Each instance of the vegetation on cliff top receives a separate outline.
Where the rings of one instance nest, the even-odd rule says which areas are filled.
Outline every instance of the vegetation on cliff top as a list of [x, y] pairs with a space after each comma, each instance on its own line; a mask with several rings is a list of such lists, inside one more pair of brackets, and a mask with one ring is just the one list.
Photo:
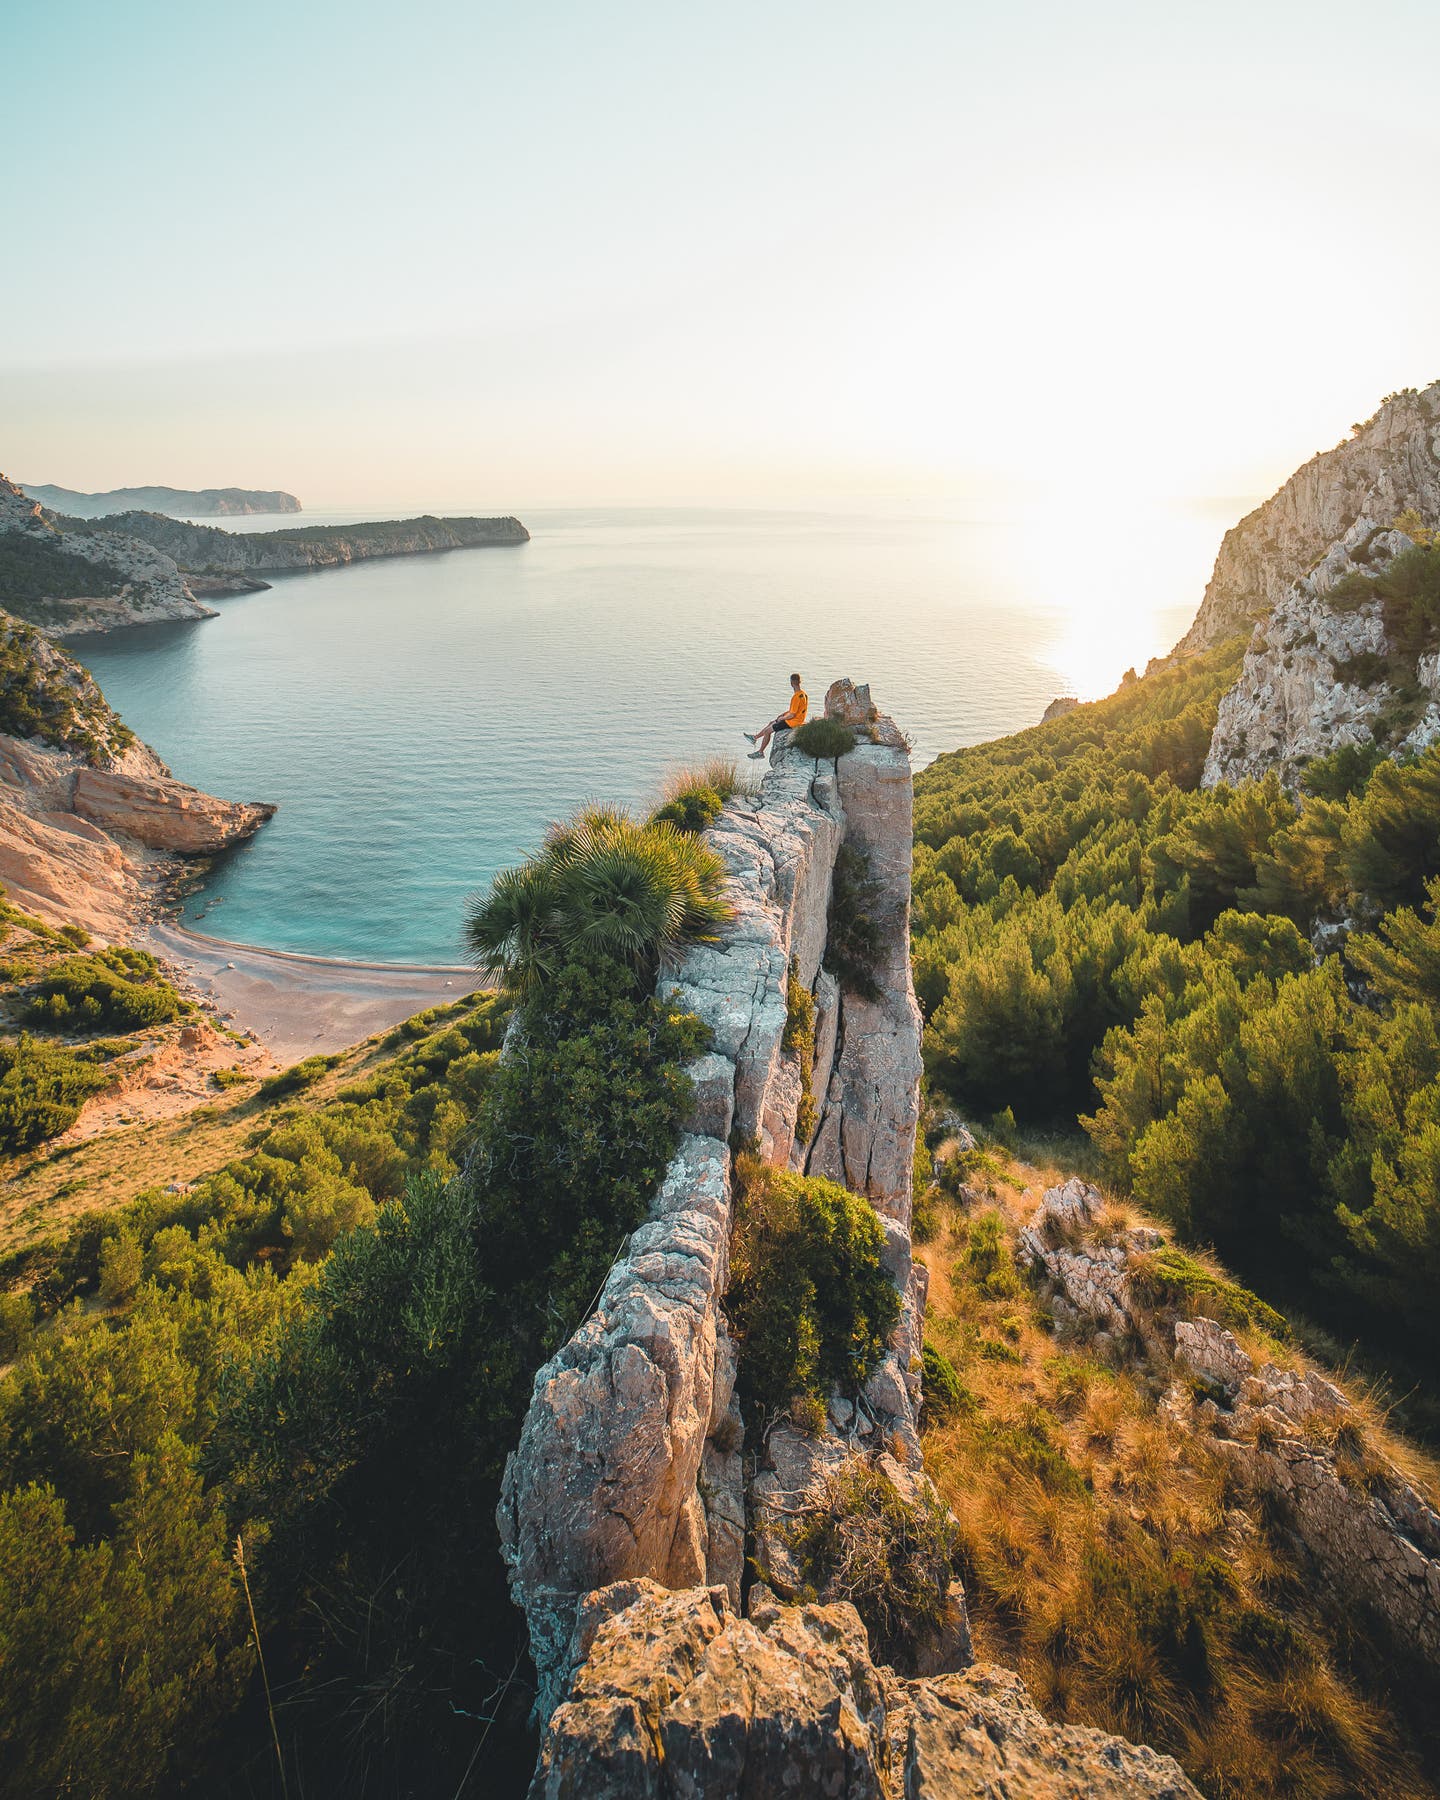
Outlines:
[[[1238, 789], [1197, 787], [1216, 707], [1240, 656], [1235, 644], [1164, 669], [1034, 731], [941, 758], [917, 779], [914, 955], [932, 1081], [971, 1108], [1012, 1107], [1032, 1124], [1084, 1121], [1107, 1179], [1195, 1239], [1213, 1242], [1266, 1294], [1317, 1311], [1331, 1326], [1430, 1368], [1440, 1344], [1432, 1295], [1440, 1268], [1440, 1212], [1432, 1142], [1440, 1133], [1440, 987], [1430, 942], [1440, 847], [1440, 749], [1405, 765], [1359, 759], [1342, 781], [1321, 770], [1298, 811], [1273, 777]], [[1309, 933], [1339, 920], [1323, 941], [1342, 948], [1317, 956]]]
[[[42, 637], [34, 626], [0, 613], [0, 732], [22, 738], [37, 737], [54, 748], [75, 752], [93, 765], [104, 765], [136, 741], [133, 732], [118, 718], [87, 671]], [[16, 534], [0, 537], [0, 549]]]

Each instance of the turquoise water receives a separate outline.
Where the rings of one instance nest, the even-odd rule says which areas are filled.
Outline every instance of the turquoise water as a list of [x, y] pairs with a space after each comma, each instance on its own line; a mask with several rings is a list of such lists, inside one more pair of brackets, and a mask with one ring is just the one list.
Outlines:
[[[801, 669], [814, 706], [837, 675], [870, 681], [876, 698], [914, 738], [917, 761], [1033, 723], [1056, 693], [1108, 693], [1127, 667], [1169, 649], [1193, 616], [1224, 524], [1244, 510], [1238, 501], [1210, 509], [1155, 509], [1103, 534], [1047, 509], [1032, 517], [601, 511], [528, 513], [529, 545], [379, 561], [276, 579], [268, 592], [217, 600], [218, 619], [151, 627], [76, 642], [115, 707], [183, 778], [227, 798], [278, 802], [279, 814], [256, 838], [217, 863], [185, 911], [216, 937], [325, 955], [416, 962], [462, 960], [459, 930], [465, 899], [536, 844], [546, 823], [592, 797], [643, 803], [675, 760], [748, 749], [738, 736], [783, 708], [790, 669]], [[396, 515], [379, 507], [366, 514], [314, 514], [314, 523]], [[235, 520], [249, 530], [304, 521]]]

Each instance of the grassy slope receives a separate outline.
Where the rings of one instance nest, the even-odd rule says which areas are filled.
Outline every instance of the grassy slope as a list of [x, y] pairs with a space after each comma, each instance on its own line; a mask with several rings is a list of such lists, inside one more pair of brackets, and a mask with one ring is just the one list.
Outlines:
[[[1393, 1647], [1372, 1640], [1352, 1612], [1330, 1598], [1268, 1511], [1233, 1490], [1223, 1463], [1185, 1422], [1160, 1404], [1175, 1377], [1169, 1362], [1135, 1344], [1112, 1353], [1056, 1323], [1014, 1262], [1015, 1233], [1059, 1174], [997, 1154], [970, 1189], [989, 1189], [969, 1204], [938, 1203], [931, 1240], [918, 1251], [932, 1274], [926, 1340], [953, 1360], [967, 1395], [960, 1408], [925, 1431], [926, 1465], [961, 1522], [976, 1652], [1019, 1669], [1047, 1715], [1117, 1731], [1174, 1753], [1211, 1800], [1433, 1795], [1436, 1743], [1425, 1744], [1414, 1710], [1391, 1699], [1404, 1677]], [[1387, 1430], [1381, 1409], [1352, 1387], [1369, 1442], [1432, 1492], [1440, 1490], [1436, 1468]], [[1296, 1360], [1296, 1350], [1243, 1328], [1236, 1334], [1269, 1360]], [[1111, 1213], [1141, 1223], [1133, 1207]]]

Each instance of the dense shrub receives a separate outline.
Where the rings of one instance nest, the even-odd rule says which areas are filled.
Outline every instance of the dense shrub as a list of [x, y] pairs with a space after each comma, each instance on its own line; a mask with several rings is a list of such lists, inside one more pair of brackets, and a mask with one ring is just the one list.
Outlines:
[[798, 1393], [824, 1402], [835, 1384], [852, 1390], [863, 1384], [881, 1357], [899, 1315], [899, 1294], [882, 1265], [883, 1232], [872, 1203], [828, 1181], [790, 1174], [746, 1157], [740, 1165], [742, 1189], [733, 1241], [728, 1309], [740, 1344], [741, 1393], [768, 1412], [780, 1411]]
[[661, 803], [651, 815], [651, 822], [668, 823], [693, 834], [702, 831], [712, 823], [732, 796], [750, 791], [750, 785], [741, 777], [737, 763], [733, 758], [715, 757], [698, 766], [679, 769], [668, 775], [662, 787]]
[[0, 1151], [12, 1154], [29, 1149], [58, 1135], [73, 1124], [86, 1100], [106, 1086], [111, 1079], [102, 1057], [95, 1053], [61, 1048], [24, 1035], [17, 1039], [0, 1039]]
[[868, 858], [857, 846], [845, 844], [838, 853], [833, 871], [824, 965], [847, 990], [866, 1000], [878, 999], [880, 991], [876, 979], [882, 955], [882, 934], [876, 911], [880, 889], [871, 878]]
[[701, 784], [684, 790], [662, 804], [651, 814], [651, 823], [668, 823], [683, 831], [697, 833], [703, 831], [718, 817], [724, 806], [724, 799], [714, 788]]
[[835, 760], [853, 750], [857, 741], [855, 730], [841, 721], [822, 716], [808, 720], [791, 734], [790, 744], [803, 754], [821, 760]]
[[[134, 735], [111, 710], [89, 673], [44, 641], [32, 625], [0, 617], [0, 730], [18, 737], [38, 737], [54, 747], [75, 751], [93, 764], [106, 763], [134, 742]], [[18, 534], [0, 534], [0, 552], [15, 546]]]
[[[1238, 655], [1232, 646], [1164, 668], [1103, 701], [1021, 735], [942, 757], [917, 779], [913, 950], [931, 1080], [972, 1112], [1010, 1105], [1031, 1123], [1066, 1125], [1081, 1114], [1109, 1179], [1199, 1241], [1215, 1243], [1262, 1294], [1297, 1296], [1336, 1327], [1428, 1359], [1440, 1345], [1426, 1297], [1440, 1273], [1440, 1202], [1428, 1144], [1440, 1112], [1440, 932], [1432, 919], [1440, 881], [1440, 749], [1398, 765], [1367, 749], [1343, 750], [1307, 770], [1309, 792], [1298, 806], [1274, 776], [1236, 788], [1198, 789], [1208, 731]], [[1350, 931], [1343, 957], [1317, 963], [1311, 931], [1338, 917], [1375, 927]]]
[[147, 952], [117, 945], [101, 951], [69, 957], [52, 966], [27, 994], [23, 1008], [28, 1022], [50, 1029], [72, 1033], [99, 1030], [131, 1030], [172, 1020], [182, 1009], [182, 1001], [172, 986], [161, 977], [158, 964]]

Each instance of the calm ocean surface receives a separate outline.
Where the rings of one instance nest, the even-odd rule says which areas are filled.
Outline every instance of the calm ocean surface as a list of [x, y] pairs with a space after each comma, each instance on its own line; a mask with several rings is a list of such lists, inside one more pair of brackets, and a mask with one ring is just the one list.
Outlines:
[[[464, 899], [536, 844], [546, 824], [589, 797], [643, 803], [674, 761], [747, 749], [739, 734], [783, 709], [790, 669], [801, 669], [815, 709], [834, 677], [862, 679], [914, 739], [918, 761], [1032, 724], [1057, 693], [1096, 697], [1113, 689], [1124, 670], [1170, 648], [1193, 616], [1224, 528], [1246, 509], [1236, 501], [1130, 512], [1122, 525], [1053, 511], [928, 515], [606, 510], [524, 513], [529, 545], [385, 560], [275, 579], [271, 591], [216, 600], [220, 618], [80, 640], [74, 646], [123, 716], [185, 779], [227, 798], [278, 802], [279, 814], [253, 841], [216, 863], [186, 917], [216, 937], [324, 955], [395, 961], [460, 961]], [[414, 514], [413, 508], [229, 522], [245, 530]]]

